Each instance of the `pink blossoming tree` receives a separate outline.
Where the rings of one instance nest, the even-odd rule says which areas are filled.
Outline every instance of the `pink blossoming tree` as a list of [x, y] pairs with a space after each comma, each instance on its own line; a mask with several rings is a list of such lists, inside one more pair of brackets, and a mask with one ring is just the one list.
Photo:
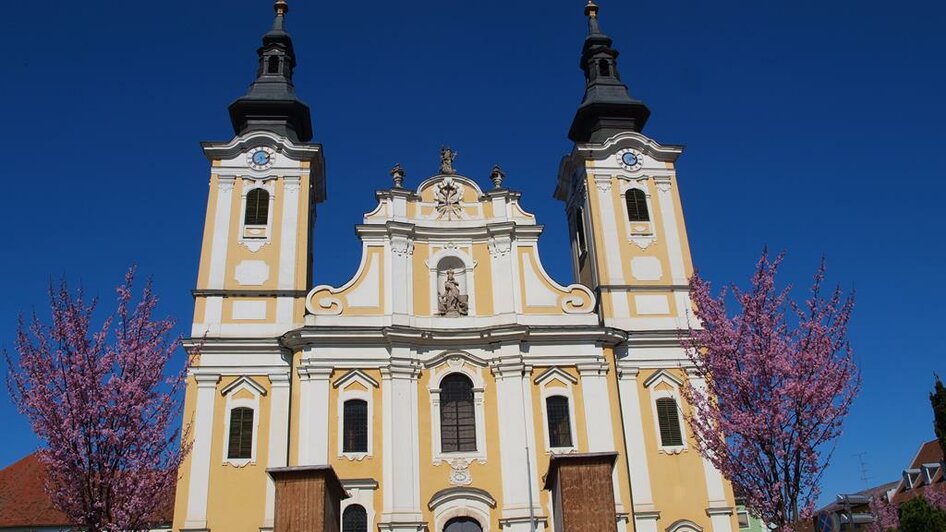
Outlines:
[[684, 392], [694, 411], [688, 420], [701, 454], [713, 463], [744, 494], [749, 511], [782, 530], [791, 530], [796, 522], [810, 518], [818, 493], [818, 482], [830, 458], [832, 443], [841, 433], [842, 423], [861, 384], [847, 337], [847, 326], [854, 302], [837, 288], [827, 298], [821, 293], [825, 269], [823, 261], [816, 274], [809, 299], [800, 305], [789, 300], [789, 288], [777, 289], [775, 279], [783, 254], [772, 260], [763, 252], [747, 291], [731, 286], [732, 296], [740, 309], [731, 317], [727, 312], [727, 289], [714, 298], [709, 283], [697, 275], [691, 281], [691, 292], [699, 325], [693, 323], [685, 343], [696, 372], [706, 380], [705, 388], [690, 386]]
[[159, 511], [165, 508], [176, 481], [178, 467], [187, 449], [180, 446], [180, 432], [173, 430], [180, 413], [180, 393], [185, 377], [182, 369], [169, 377], [164, 374], [180, 343], [171, 337], [173, 321], [151, 319], [158, 300], [148, 282], [137, 302], [132, 302], [133, 268], [117, 291], [117, 310], [96, 330], [91, 323], [96, 306], [95, 301], [87, 302], [81, 290], [73, 296], [64, 281], [57, 289], [50, 288], [52, 323], [48, 325], [34, 315], [28, 324], [21, 318], [15, 343], [16, 357], [4, 351], [9, 370], [7, 382], [15, 403], [46, 447], [40, 457], [49, 471], [46, 488], [54, 504], [84, 530], [139, 530], [147, 528]]

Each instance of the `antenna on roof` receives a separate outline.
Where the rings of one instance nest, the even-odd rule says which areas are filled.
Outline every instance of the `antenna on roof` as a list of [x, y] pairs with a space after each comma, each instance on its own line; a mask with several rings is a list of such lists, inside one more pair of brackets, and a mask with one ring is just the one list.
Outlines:
[[856, 453], [855, 452], [854, 456], [858, 457], [860, 470], [860, 478], [863, 483], [865, 488], [870, 487], [869, 482], [873, 477], [868, 475], [868, 471], [867, 464], [864, 458], [868, 453], [864, 452]]

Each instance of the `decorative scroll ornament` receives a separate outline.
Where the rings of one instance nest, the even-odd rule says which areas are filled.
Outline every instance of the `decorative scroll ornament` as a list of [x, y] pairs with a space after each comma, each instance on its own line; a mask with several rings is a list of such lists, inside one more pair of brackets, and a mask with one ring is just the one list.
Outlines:
[[462, 211], [460, 203], [463, 193], [463, 188], [461, 184], [455, 182], [454, 178], [447, 176], [434, 188], [434, 196], [437, 203], [436, 205], [437, 219], [444, 218], [448, 220], [460, 219]]
[[460, 458], [447, 461], [451, 467], [451, 473], [448, 481], [453, 485], [458, 486], [464, 486], [472, 484], [472, 477], [469, 468], [472, 460]]
[[440, 292], [438, 298], [438, 310], [440, 315], [448, 317], [456, 317], [468, 315], [468, 295], [460, 295], [460, 287], [454, 276], [453, 270], [447, 270], [446, 275], [446, 279]]

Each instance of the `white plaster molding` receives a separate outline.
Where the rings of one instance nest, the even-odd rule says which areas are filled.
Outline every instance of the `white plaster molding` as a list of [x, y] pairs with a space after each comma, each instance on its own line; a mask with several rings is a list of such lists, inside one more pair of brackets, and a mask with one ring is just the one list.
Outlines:
[[[260, 397], [266, 395], [266, 389], [250, 377], [243, 376], [221, 390], [221, 395], [225, 397], [225, 415], [224, 420], [225, 434], [223, 438], [223, 448], [222, 452], [223, 464], [241, 468], [257, 462], [257, 451], [259, 436], [259, 424], [261, 415], [260, 404]], [[251, 454], [249, 458], [230, 458], [228, 454], [231, 432], [230, 428], [232, 411], [237, 408], [250, 408], [253, 412], [253, 420]], [[246, 391], [252, 394], [252, 399], [242, 398], [237, 400], [233, 397], [241, 391]]]
[[270, 270], [268, 264], [262, 260], [242, 260], [235, 268], [235, 279], [240, 286], [262, 286], [269, 278]]
[[[540, 391], [543, 426], [543, 435], [546, 454], [566, 454], [578, 451], [578, 435], [573, 388], [578, 381], [572, 376], [558, 367], [552, 367], [536, 378], [534, 382], [540, 387]], [[571, 445], [563, 447], [551, 447], [547, 405], [547, 399], [554, 396], [564, 397], [567, 401], [569, 417], [569, 425]], [[553, 383], [560, 383], [562, 386], [553, 386]]]
[[234, 300], [232, 304], [232, 316], [233, 320], [265, 320], [267, 317], [267, 301], [263, 300]]
[[[337, 456], [352, 461], [360, 461], [373, 456], [374, 424], [374, 400], [373, 389], [379, 388], [379, 383], [360, 370], [356, 369], [348, 372], [333, 383], [333, 387], [339, 390], [337, 402], [337, 418], [339, 425], [337, 429]], [[344, 405], [347, 400], [360, 400], [365, 401], [367, 408], [367, 449], [363, 452], [345, 452], [344, 447]], [[364, 390], [354, 390], [349, 387], [356, 382], [366, 389]]]
[[[467, 353], [445, 353], [427, 366], [431, 371], [428, 387], [431, 410], [431, 428], [433, 459], [433, 465], [439, 465], [446, 461], [459, 458], [475, 460], [482, 464], [486, 464], [487, 456], [484, 399], [486, 384], [483, 374], [484, 365], [470, 362], [476, 359]], [[468, 452], [443, 452], [441, 441], [441, 416], [440, 383], [447, 375], [459, 373], [469, 378], [473, 385], [475, 423], [476, 427], [476, 451]]]
[[631, 259], [631, 268], [633, 277], [639, 281], [660, 281], [663, 272], [660, 258], [652, 256], [639, 256]]
[[[688, 450], [688, 435], [683, 413], [683, 403], [680, 392], [683, 382], [672, 373], [662, 369], [650, 376], [643, 384], [645, 388], [649, 389], [654, 432], [659, 452], [667, 454], [678, 454]], [[658, 414], [656, 404], [657, 400], [662, 398], [669, 398], [675, 401], [677, 412], [677, 422], [680, 430], [682, 444], [678, 446], [672, 446], [664, 445], [661, 439]], [[657, 389], [660, 384], [666, 385], [671, 390]]]
[[[297, 249], [297, 240], [299, 228], [300, 199], [299, 194], [301, 186], [301, 178], [286, 176], [283, 180], [283, 190], [284, 196], [282, 208], [281, 232], [277, 283], [279, 289], [291, 289], [296, 288], [296, 277], [297, 259], [304, 250]], [[308, 239], [304, 245], [309, 245]]]
[[340, 520], [340, 525], [338, 530], [342, 530], [341, 525], [345, 510], [350, 506], [357, 505], [365, 509], [367, 517], [367, 531], [375, 530], [376, 517], [374, 500], [376, 496], [378, 486], [378, 482], [364, 482], [356, 480], [341, 480], [343, 488], [348, 492], [349, 497], [341, 501], [339, 518]]
[[[243, 186], [241, 195], [239, 224], [238, 243], [246, 248], [252, 253], [258, 252], [263, 246], [271, 243], [271, 238], [275, 213], [275, 181], [266, 181], [243, 176], [242, 180]], [[254, 189], [261, 189], [267, 192], [269, 205], [267, 223], [261, 226], [246, 226], [245, 220], [247, 195]]]
[[207, 517], [209, 477], [211, 465], [211, 449], [213, 434], [214, 403], [216, 394], [216, 388], [220, 378], [220, 373], [204, 373], [194, 375], [197, 385], [195, 412], [193, 423], [194, 437], [192, 449], [187, 508], [184, 527], [197, 529], [206, 528], [207, 522]]
[[428, 504], [428, 509], [433, 512], [434, 522], [434, 530], [443, 530], [449, 520], [458, 517], [468, 517], [476, 520], [480, 525], [483, 532], [489, 532], [492, 523], [491, 512], [496, 506], [496, 500], [487, 492], [481, 489], [456, 487], [443, 490], [434, 494]]

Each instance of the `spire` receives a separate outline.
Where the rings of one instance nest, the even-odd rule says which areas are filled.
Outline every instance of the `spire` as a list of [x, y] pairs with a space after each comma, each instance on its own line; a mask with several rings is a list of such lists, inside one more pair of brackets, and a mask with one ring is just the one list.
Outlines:
[[299, 142], [308, 142], [313, 137], [309, 107], [295, 94], [292, 80], [296, 59], [291, 38], [285, 29], [285, 19], [290, 7], [285, 0], [276, 0], [274, 6], [276, 15], [271, 28], [263, 37], [262, 46], [258, 49], [259, 63], [256, 78], [245, 95], [232, 103], [229, 108], [232, 125], [237, 136], [255, 130], [271, 131]]
[[601, 31], [598, 14], [600, 9], [593, 0], [589, 0], [584, 10], [587, 17], [589, 30], [583, 46], [580, 66], [584, 73], [586, 82], [586, 88], [583, 100], [576, 114], [569, 132], [569, 138], [575, 142], [600, 142], [621, 131], [641, 131], [651, 113], [644, 103], [631, 98], [625, 84], [621, 81], [617, 66], [618, 50], [612, 47], [613, 40]]

